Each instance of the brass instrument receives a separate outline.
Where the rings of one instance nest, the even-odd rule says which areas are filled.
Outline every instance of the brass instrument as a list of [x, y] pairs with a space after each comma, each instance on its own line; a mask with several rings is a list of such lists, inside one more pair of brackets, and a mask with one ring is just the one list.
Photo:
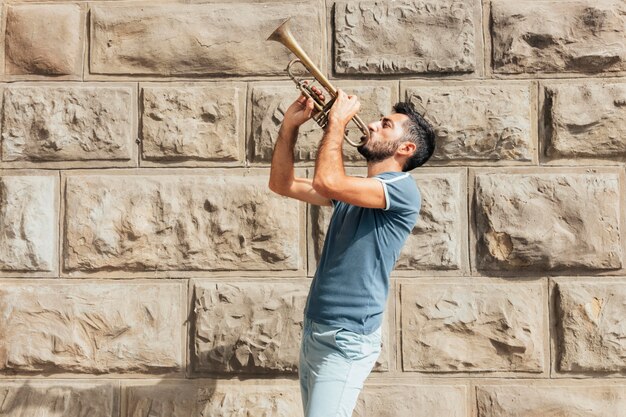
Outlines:
[[[337, 95], [337, 90], [320, 71], [298, 44], [289, 29], [289, 23], [290, 19], [286, 19], [266, 40], [273, 40], [281, 43], [289, 49], [297, 58], [290, 61], [286, 69], [290, 77], [296, 84], [296, 88], [300, 90], [302, 94], [308, 98], [312, 98], [314, 102], [314, 107], [317, 112], [312, 118], [323, 128], [328, 124], [328, 114], [332, 106]], [[312, 76], [316, 80], [327, 90], [332, 99], [326, 103], [322, 102], [312, 89], [312, 84], [305, 83], [305, 80], [297, 78], [292, 72], [292, 66], [298, 63], [305, 67]], [[364, 122], [356, 115], [351, 119], [366, 137], [358, 143], [351, 140], [345, 132], [344, 139], [351, 145], [356, 147], [361, 145], [369, 139], [369, 130]]]

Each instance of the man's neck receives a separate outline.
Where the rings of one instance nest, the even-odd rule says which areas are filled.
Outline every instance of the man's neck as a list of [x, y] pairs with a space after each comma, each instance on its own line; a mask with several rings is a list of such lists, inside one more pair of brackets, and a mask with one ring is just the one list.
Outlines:
[[381, 173], [386, 172], [402, 172], [402, 167], [393, 159], [391, 158], [386, 160], [374, 163], [368, 163], [367, 168], [368, 166], [368, 173], [367, 177], [372, 177]]

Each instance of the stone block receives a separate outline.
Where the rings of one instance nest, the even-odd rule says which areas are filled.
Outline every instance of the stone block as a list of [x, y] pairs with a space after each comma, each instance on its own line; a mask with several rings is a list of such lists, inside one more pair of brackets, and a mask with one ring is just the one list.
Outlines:
[[335, 72], [342, 74], [382, 74], [465, 73], [475, 71], [475, 35], [476, 15], [475, 2], [471, 0], [457, 0], [450, 2], [440, 2], [433, 0], [404, 0], [395, 2], [373, 1], [352, 1], [335, 3], [335, 29], [333, 42], [335, 51]]
[[545, 129], [545, 156], [556, 159], [573, 158], [626, 158], [626, 83], [600, 82], [595, 81], [581, 82], [569, 82], [561, 84], [555, 83], [544, 86], [544, 98], [543, 125]]
[[558, 282], [557, 287], [556, 307], [558, 370], [564, 372], [626, 372], [626, 324], [623, 319], [626, 315], [626, 280], [608, 283], [592, 282]]
[[557, 386], [554, 382], [537, 384], [533, 386], [526, 385], [488, 386], [477, 386], [476, 390], [478, 417], [566, 416], [570, 417], [597, 416], [618, 416], [623, 414], [623, 410], [626, 409], [626, 386], [612, 386], [604, 385], [599, 381], [588, 384], [579, 384], [568, 386]]
[[301, 206], [297, 201], [276, 195], [268, 189], [266, 175], [245, 175], [228, 169], [228, 174], [203, 171], [193, 173], [189, 171], [150, 175], [151, 171], [144, 171], [145, 175], [135, 175], [122, 171], [118, 173], [68, 176], [66, 180], [64, 248], [64, 269], [68, 271], [122, 271], [153, 276], [158, 271], [299, 270], [302, 265], [300, 243]]
[[59, 182], [58, 177], [50, 175], [0, 175], [0, 274], [29, 273], [52, 273], [57, 271], [57, 251], [58, 221], [59, 211], [58, 204]]
[[[299, 94], [293, 82], [287, 84], [260, 84], [253, 86], [251, 94], [251, 125], [249, 142], [250, 156], [251, 161], [261, 163], [270, 163], [273, 150], [284, 115], [289, 106], [296, 100]], [[358, 114], [365, 123], [380, 119], [384, 115], [391, 113], [391, 107], [397, 100], [396, 88], [392, 83], [386, 82], [367, 81], [358, 84], [346, 82], [333, 82], [333, 85], [359, 97], [362, 107]], [[323, 130], [312, 120], [304, 124], [299, 130], [299, 138], [295, 147], [294, 158], [295, 162], [313, 162], [317, 155], [317, 150], [323, 135]], [[365, 160], [354, 147], [345, 142], [343, 148], [346, 163], [351, 164], [359, 163], [364, 164]], [[358, 143], [362, 134], [352, 121], [348, 125], [349, 139]], [[325, 92], [327, 100], [329, 95]]]
[[299, 43], [315, 63], [321, 62], [322, 43], [321, 32], [310, 28], [321, 28], [322, 20], [319, 6], [314, 3], [230, 4], [172, 4], [154, 5], [98, 5], [91, 8], [91, 37], [90, 70], [92, 74], [186, 76], [209, 75], [244, 76], [283, 75], [291, 54], [287, 48], [276, 42], [265, 41], [267, 37], [297, 9], [297, 16], [292, 19], [292, 32]]
[[117, 383], [80, 381], [75, 380], [67, 381], [34, 380], [26, 379], [27, 380], [0, 381], [0, 411], [3, 416], [11, 417], [26, 416], [65, 417], [119, 417], [119, 388]]
[[[134, 141], [135, 137], [135, 88], [128, 84], [118, 85], [97, 86], [93, 84], [67, 84], [63, 86], [48, 85], [12, 85], [5, 88], [4, 97], [2, 135], [2, 160], [9, 162], [23, 162], [40, 163], [53, 162], [62, 163], [75, 161], [83, 166], [92, 164], [96, 161], [108, 161], [109, 164], [121, 161], [128, 165], [134, 163], [136, 153]], [[60, 167], [68, 167], [61, 163]]]
[[535, 98], [529, 83], [488, 83], [437, 86], [409, 84], [405, 91], [406, 99], [414, 104], [417, 110], [421, 113], [432, 123], [436, 133], [436, 149], [430, 161], [443, 161], [459, 164], [471, 162], [531, 162], [534, 158], [533, 123], [531, 113], [531, 100]]
[[299, 358], [299, 351], [303, 322], [303, 313], [310, 283], [307, 279], [298, 282], [282, 283], [210, 283], [195, 281], [193, 349], [192, 359], [195, 372], [296, 372]]
[[[254, 282], [226, 283], [204, 282], [198, 280], [194, 282], [194, 322], [192, 360], [194, 371], [202, 373], [297, 373], [303, 325], [303, 314], [310, 285], [310, 280], [275, 283], [260, 283]], [[386, 340], [388, 335], [387, 327], [384, 323], [383, 340], [383, 350], [375, 367], [376, 371], [388, 370], [389, 356]]]
[[190, 160], [224, 162], [242, 162], [244, 158], [244, 146], [243, 142], [244, 130], [242, 109], [245, 105], [245, 85], [214, 84], [202, 85], [195, 84], [191, 86], [143, 86], [142, 145], [142, 156], [144, 160], [172, 162]]
[[84, 15], [79, 5], [73, 4], [38, 4], [34, 5], [12, 5], [8, 7], [6, 25], [5, 52], [5, 72], [10, 75], [41, 75], [48, 76], [71, 75], [80, 76], [82, 73], [84, 28]]
[[3, 283], [0, 289], [0, 317], [4, 317], [3, 330], [0, 334], [0, 370], [24, 373], [85, 373], [96, 374], [119, 373], [157, 373], [181, 371], [184, 367], [183, 352], [184, 321], [182, 312], [185, 287], [180, 283], [159, 283], [99, 282], [96, 286], [92, 283], [39, 283], [25, 284]]
[[560, 73], [565, 72], [591, 74], [605, 72], [617, 72], [626, 70], [626, 45], [623, 41], [626, 21], [626, 5], [621, 0], [577, 1], [544, 1], [524, 0], [518, 1], [496, 0], [491, 3], [491, 26], [493, 71], [502, 74], [542, 73]]
[[620, 236], [620, 178], [613, 172], [559, 173], [544, 171], [540, 173], [481, 173], [476, 176], [474, 205], [476, 226], [476, 262], [479, 270], [511, 270], [554, 271], [580, 269], [587, 270], [604, 270], [617, 269], [622, 266], [622, 246]]
[[201, 379], [203, 380], [183, 380], [171, 381], [163, 380], [157, 384], [141, 382], [126, 383], [123, 387], [126, 413], [122, 417], [188, 417], [192, 416], [231, 417], [255, 416], [264, 417], [293, 417], [302, 413], [301, 399], [297, 382], [285, 380], [257, 380], [237, 381]]
[[353, 417], [431, 417], [435, 416], [456, 417], [464, 417], [468, 416], [466, 401], [467, 394], [465, 386], [459, 385], [443, 385], [439, 384], [425, 385], [406, 385], [402, 384], [392, 385], [372, 385], [366, 384], [365, 388], [361, 393]]
[[544, 355], [544, 333], [548, 331], [543, 321], [546, 314], [544, 289], [541, 283], [516, 283], [512, 284], [490, 283], [477, 283], [469, 284], [459, 281], [451, 283], [401, 284], [402, 334], [403, 371], [439, 372], [545, 372]]
[[[401, 274], [416, 271], [438, 270], [445, 271], [465, 270], [466, 266], [464, 261], [466, 230], [464, 223], [465, 203], [465, 176], [459, 171], [437, 173], [433, 171], [423, 171], [415, 176], [422, 198], [422, 203], [417, 222], [406, 242], [395, 265], [394, 274]], [[311, 233], [310, 260], [310, 272], [313, 273], [321, 254], [332, 212], [332, 207], [310, 206]]]

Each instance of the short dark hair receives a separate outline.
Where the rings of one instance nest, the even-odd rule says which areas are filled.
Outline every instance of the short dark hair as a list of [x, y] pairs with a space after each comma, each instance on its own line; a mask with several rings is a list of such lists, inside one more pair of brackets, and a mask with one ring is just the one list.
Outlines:
[[404, 172], [409, 171], [424, 164], [431, 156], [435, 149], [435, 133], [431, 124], [422, 117], [415, 109], [412, 103], [408, 102], [398, 102], [392, 107], [395, 113], [407, 115], [410, 119], [405, 122], [405, 134], [399, 141], [410, 141], [416, 145], [416, 149], [413, 155], [407, 159], [402, 169]]

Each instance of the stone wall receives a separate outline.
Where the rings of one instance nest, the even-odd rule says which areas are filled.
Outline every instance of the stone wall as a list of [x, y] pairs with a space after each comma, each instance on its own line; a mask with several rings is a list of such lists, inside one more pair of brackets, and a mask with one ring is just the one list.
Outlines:
[[[291, 56], [282, 45], [264, 40], [289, 15], [298, 41], [336, 85], [360, 96], [365, 120], [380, 118], [399, 99], [412, 101], [437, 128], [437, 151], [427, 165], [411, 172], [423, 195], [422, 212], [393, 273], [381, 355], [354, 412], [357, 417], [618, 417], [626, 411], [626, 207], [626, 2], [622, 0], [406, 0], [388, 1], [196, 0], [177, 3], [158, 1], [2, 1], [0, 162], [0, 416], [101, 417], [291, 417], [301, 415], [297, 371], [303, 309], [331, 211], [274, 195], [267, 187], [272, 149], [284, 111], [297, 92], [283, 70]], [[321, 130], [311, 122], [302, 129], [295, 155], [298, 175], [311, 177]], [[363, 161], [348, 145], [345, 158], [350, 174], [364, 175]]]

